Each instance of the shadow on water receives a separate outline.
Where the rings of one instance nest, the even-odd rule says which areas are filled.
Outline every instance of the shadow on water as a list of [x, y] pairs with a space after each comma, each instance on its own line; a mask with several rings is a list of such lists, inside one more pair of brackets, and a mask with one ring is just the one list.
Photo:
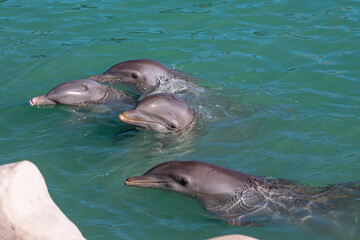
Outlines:
[[126, 139], [133, 138], [136, 134], [136, 129], [134, 127], [130, 126], [120, 126], [116, 133], [112, 136], [111, 135], [111, 139], [114, 145], [115, 144], [118, 142], [122, 141]]
[[201, 129], [196, 125], [186, 131], [179, 133], [162, 133], [147, 131], [148, 130], [137, 129], [134, 127], [126, 125], [121, 126], [117, 133], [111, 137], [112, 143], [114, 145], [123, 146], [125, 143], [137, 149], [136, 154], [141, 158], [145, 157], [151, 159], [157, 159], [161, 158], [165, 155], [168, 160], [173, 159], [182, 158], [182, 156], [191, 153], [193, 150], [193, 143], [201, 133]]

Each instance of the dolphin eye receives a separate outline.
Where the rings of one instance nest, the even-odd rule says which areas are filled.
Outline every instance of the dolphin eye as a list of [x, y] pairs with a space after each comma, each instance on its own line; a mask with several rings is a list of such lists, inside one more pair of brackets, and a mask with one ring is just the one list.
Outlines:
[[133, 74], [132, 72], [132, 77], [136, 79], [137, 77], [138, 79], [138, 75], [135, 71]]
[[172, 130], [176, 129], [176, 126], [173, 124], [171, 124], [170, 127]]
[[186, 186], [188, 183], [186, 179], [182, 178], [180, 180], [180, 184], [184, 186]]

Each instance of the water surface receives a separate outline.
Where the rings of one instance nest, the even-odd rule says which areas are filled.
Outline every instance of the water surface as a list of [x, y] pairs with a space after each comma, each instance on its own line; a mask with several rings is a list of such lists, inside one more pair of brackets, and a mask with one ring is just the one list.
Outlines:
[[[318, 229], [305, 229], [288, 223], [267, 225], [263, 227], [246, 227], [230, 226], [205, 211], [195, 200], [169, 192], [125, 187], [123, 183], [127, 177], [141, 174], [156, 164], [171, 160], [196, 160], [205, 161], [256, 175], [286, 179], [313, 186], [360, 180], [360, 72], [359, 68], [360, 54], [360, 7], [358, 1], [323, 0], [315, 1], [275, 0], [269, 1], [121, 1], [0, 1], [0, 69], [1, 73], [0, 96], [0, 164], [27, 159], [35, 163], [44, 175], [53, 199], [70, 219], [75, 222], [87, 239], [169, 239], [202, 239], [224, 234], [241, 233], [264, 239], [340, 239]], [[155, 59], [175, 69], [195, 76], [208, 91], [195, 98], [186, 99], [202, 119], [200, 126], [180, 137], [134, 130], [119, 122], [117, 116], [126, 106], [96, 106], [83, 108], [66, 106], [46, 107], [30, 107], [27, 102], [34, 96], [45, 94], [56, 85], [64, 81], [100, 74], [116, 63], [137, 58]], [[357, 239], [350, 233], [344, 239]], [[354, 228], [359, 233], [358, 223]]]

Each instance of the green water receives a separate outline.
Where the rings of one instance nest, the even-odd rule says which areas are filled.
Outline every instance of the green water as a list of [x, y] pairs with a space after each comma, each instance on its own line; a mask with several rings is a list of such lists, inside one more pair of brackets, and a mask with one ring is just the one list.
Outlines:
[[[158, 163], [171, 160], [200, 160], [231, 168], [251, 174], [291, 180], [313, 186], [360, 180], [360, 1], [329, 0], [307, 1], [284, 0], [262, 1], [66, 1], [2, 1], [0, 3], [0, 124], [0, 164], [28, 159], [38, 166], [46, 180], [53, 199], [63, 211], [79, 228], [87, 239], [202, 239], [224, 234], [239, 233], [263, 239], [340, 239], [323, 231], [305, 229], [288, 223], [267, 225], [263, 227], [246, 227], [230, 226], [205, 211], [198, 202], [184, 196], [163, 191], [125, 187], [123, 183], [127, 177], [141, 174]], [[44, 94], [61, 82], [101, 73], [118, 62], [139, 58], [155, 59], [175, 69], [195, 76], [208, 91], [193, 99], [185, 99], [197, 112], [201, 119], [198, 127], [179, 137], [135, 130], [119, 122], [117, 115], [126, 108], [122, 106], [96, 106], [81, 108], [65, 106], [51, 107], [30, 107], [27, 102], [33, 97]], [[359, 239], [354, 235], [344, 239]]]

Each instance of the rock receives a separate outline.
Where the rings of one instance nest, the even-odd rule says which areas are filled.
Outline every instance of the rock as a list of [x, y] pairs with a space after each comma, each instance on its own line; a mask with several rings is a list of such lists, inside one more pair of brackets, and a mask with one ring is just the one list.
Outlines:
[[85, 239], [75, 224], [70, 221], [62, 212], [53, 201], [50, 196], [44, 179], [37, 167], [31, 162], [24, 160], [24, 161], [8, 164], [0, 165], [0, 240], [18, 239], [29, 240], [42, 240]]
[[217, 237], [215, 237], [207, 240], [258, 240], [258, 239], [251, 237], [239, 234], [234, 234], [230, 235], [225, 235]]

